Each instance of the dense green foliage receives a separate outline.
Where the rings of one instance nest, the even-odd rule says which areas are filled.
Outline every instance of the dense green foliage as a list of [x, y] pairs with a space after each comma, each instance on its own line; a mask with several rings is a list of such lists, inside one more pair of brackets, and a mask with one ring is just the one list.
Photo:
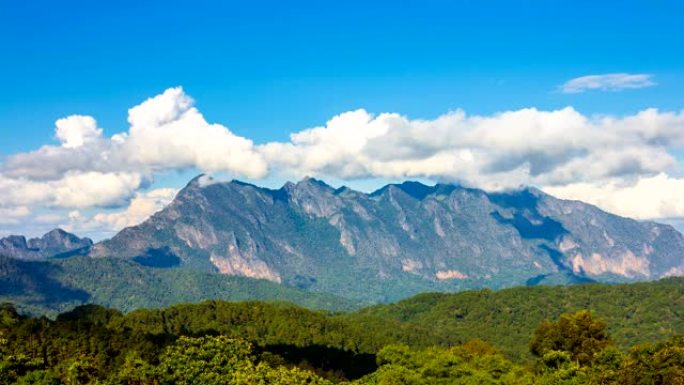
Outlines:
[[[398, 327], [398, 332], [378, 336], [361, 324], [289, 306], [259, 303], [239, 303], [210, 302], [200, 305], [187, 305], [161, 310], [143, 310], [126, 315], [90, 304], [61, 315], [55, 320], [21, 317], [10, 304], [0, 307], [0, 384], [126, 384], [149, 385], [317, 384], [350, 383], [359, 385], [432, 384], [605, 384], [684, 385], [684, 336], [673, 337], [661, 343], [637, 345], [625, 353], [613, 346], [604, 322], [586, 311], [563, 315], [557, 320], [546, 320], [534, 331], [530, 346], [539, 359], [528, 363], [516, 362], [486, 342], [477, 340], [449, 347], [432, 346], [421, 348], [410, 346], [400, 339], [416, 331], [393, 324], [386, 325], [388, 329]], [[359, 349], [375, 349], [374, 354], [361, 354]]]
[[[684, 333], [684, 278], [671, 278], [655, 282], [613, 285], [593, 284], [558, 287], [522, 287], [497, 291], [485, 290], [454, 293], [427, 293], [393, 304], [369, 307], [360, 311], [331, 317], [286, 306], [255, 304], [246, 315], [238, 305], [225, 304], [217, 305], [224, 314], [237, 313], [226, 320], [218, 318], [213, 328], [223, 333], [239, 329], [241, 333], [256, 333], [255, 324], [269, 320], [274, 324], [297, 325], [292, 319], [313, 317], [312, 325], [326, 325], [315, 341], [301, 341], [300, 346], [310, 343], [333, 346], [372, 354], [385, 344], [398, 341], [420, 349], [435, 345], [450, 346], [476, 339], [488, 341], [517, 361], [531, 359], [527, 346], [535, 326], [547, 319], [555, 319], [561, 315], [588, 308], [607, 322], [609, 333], [620, 350], [644, 342], [663, 340], [671, 336]], [[21, 313], [37, 315], [55, 315], [81, 304], [92, 303], [124, 311], [140, 308], [160, 308], [182, 302], [197, 302], [208, 298], [234, 300], [283, 300], [315, 309], [342, 310], [352, 308], [349, 302], [337, 297], [284, 287], [268, 281], [193, 272], [180, 269], [159, 269], [143, 267], [130, 261], [111, 259], [72, 258], [46, 262], [25, 262], [0, 257], [0, 301], [13, 302]], [[176, 333], [181, 324], [188, 330], [200, 333], [208, 326], [193, 330], [197, 320], [216, 310], [205, 304], [201, 306], [184, 305], [156, 311], [133, 312], [125, 319], [154, 318], [154, 322], [145, 320], [145, 325], [160, 325], [155, 319], [163, 319], [169, 329]], [[357, 330], [368, 331], [369, 338], [357, 338]], [[237, 326], [236, 318], [252, 324], [248, 327]], [[279, 321], [274, 318], [271, 309], [279, 309]], [[344, 336], [354, 336], [351, 343]]]
[[563, 314], [556, 323], [545, 319], [534, 332], [530, 345], [530, 349], [533, 354], [540, 357], [554, 351], [563, 351], [568, 353], [573, 361], [585, 365], [591, 363], [598, 353], [613, 344], [606, 331], [606, 325], [604, 321], [594, 319], [589, 311], [580, 311], [573, 315]]
[[422, 294], [394, 304], [376, 306], [364, 309], [353, 315], [357, 319], [366, 315], [371, 319], [396, 320], [408, 325], [430, 325], [437, 336], [435, 340], [447, 344], [458, 344], [473, 339], [481, 339], [494, 344], [512, 357], [521, 357], [528, 354], [527, 346], [534, 328], [546, 319], [556, 319], [563, 313], [571, 313], [584, 309], [589, 309], [608, 324], [608, 331], [619, 348], [626, 349], [630, 346], [645, 342], [663, 340], [673, 335], [684, 334], [684, 278], [669, 278], [654, 282], [613, 285], [593, 284], [553, 287], [522, 287], [497, 291], [483, 290], [449, 294], [441, 293]]
[[0, 301], [13, 302], [21, 312], [36, 315], [55, 315], [83, 304], [92, 303], [125, 311], [141, 308], [164, 307], [179, 303], [196, 302], [208, 299], [219, 299], [236, 301], [249, 300], [270, 300], [285, 301], [316, 309], [348, 310], [353, 308], [352, 303], [336, 296], [290, 288], [268, 281], [243, 277], [204, 273], [180, 269], [160, 269], [145, 267], [131, 261], [111, 258], [100, 258], [74, 257], [66, 259], [37, 262], [28, 262], [0, 256]]

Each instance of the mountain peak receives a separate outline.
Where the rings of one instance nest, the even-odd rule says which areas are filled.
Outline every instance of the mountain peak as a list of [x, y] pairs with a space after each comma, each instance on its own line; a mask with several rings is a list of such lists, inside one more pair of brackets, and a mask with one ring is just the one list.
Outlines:
[[195, 177], [190, 180], [186, 186], [186, 188], [191, 187], [200, 187], [198, 188], [206, 187], [207, 185], [215, 183], [215, 181], [213, 177], [207, 174], [203, 173], [201, 173]]
[[92, 240], [88, 238], [81, 238], [60, 228], [56, 228], [48, 232], [39, 238], [33, 238], [26, 240], [25, 236], [19, 236], [15, 235], [0, 239], [0, 254], [23, 260], [38, 260], [76, 251], [86, 249], [93, 244]]
[[60, 228], [56, 228], [52, 230], [51, 230], [43, 235], [40, 239], [57, 238], [63, 238], [73, 234], [70, 233]]
[[285, 191], [291, 196], [314, 195], [319, 195], [320, 193], [329, 192], [334, 193], [335, 189], [323, 181], [312, 177], [308, 176], [295, 183], [287, 181], [279, 190]]
[[[438, 184], [430, 186], [417, 181], [406, 181], [398, 184], [389, 184], [371, 193], [370, 196], [379, 196], [387, 193], [393, 189], [397, 189], [414, 198], [415, 199], [420, 201], [424, 199], [429, 195], [441, 192], [450, 193], [456, 187], [452, 185], [444, 185]], [[446, 186], [450, 186], [450, 188], [445, 188]]]
[[308, 186], [317, 187], [334, 190], [332, 187], [323, 181], [319, 179], [314, 178], [314, 177], [307, 176], [303, 178], [303, 179], [296, 183], [296, 186]]

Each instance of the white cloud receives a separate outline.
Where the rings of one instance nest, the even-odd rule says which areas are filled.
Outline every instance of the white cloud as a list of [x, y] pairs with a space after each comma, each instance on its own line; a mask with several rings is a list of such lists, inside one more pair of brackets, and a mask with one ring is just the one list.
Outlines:
[[684, 113], [660, 113], [656, 110], [646, 110], [638, 114], [622, 118], [607, 117], [589, 118], [570, 108], [553, 111], [526, 109], [505, 112], [489, 116], [468, 116], [463, 110], [449, 113], [432, 120], [412, 120], [397, 114], [382, 114], [374, 116], [363, 110], [337, 115], [324, 126], [293, 133], [289, 143], [268, 143], [259, 148], [272, 167], [297, 177], [307, 175], [348, 179], [374, 177], [397, 179], [423, 177], [454, 181], [488, 189], [512, 188], [524, 184], [540, 186], [599, 181], [617, 177], [631, 177], [641, 175], [654, 175], [674, 166], [676, 161], [668, 150], [683, 145]]
[[650, 87], [656, 85], [651, 74], [609, 73], [611, 74], [590, 75], [579, 77], [569, 80], [559, 87], [563, 93], [581, 93], [588, 90], [617, 91], [627, 89], [634, 89]]
[[37, 224], [49, 225], [53, 225], [62, 222], [64, 219], [64, 215], [56, 213], [48, 213], [42, 214], [37, 215], [30, 220]]
[[193, 101], [179, 88], [167, 89], [163, 94], [156, 96], [129, 110], [130, 132], [126, 135], [120, 135], [115, 138], [116, 142], [121, 143], [122, 151], [127, 161], [157, 170], [195, 167], [207, 171], [223, 171], [243, 175], [250, 178], [264, 177], [267, 172], [267, 164], [254, 149], [252, 140], [234, 135], [227, 127], [217, 124], [208, 124], [196, 108], [192, 107]]
[[578, 183], [561, 186], [544, 188], [545, 192], [561, 198], [579, 200], [597, 205], [605, 210], [620, 215], [640, 219], [649, 219], [673, 217], [684, 217], [684, 201], [680, 198], [684, 196], [684, 179], [673, 178], [663, 173], [650, 177], [640, 177], [632, 183], [625, 183], [621, 181], [610, 181], [603, 183]]
[[144, 185], [145, 179], [138, 174], [132, 173], [69, 172], [62, 178], [57, 180], [43, 181], [36, 181], [24, 178], [13, 179], [0, 176], [0, 196], [2, 196], [2, 204], [8, 206], [39, 205], [47, 207], [70, 208], [103, 207], [124, 205], [133, 196], [135, 192]]
[[131, 201], [128, 207], [124, 210], [112, 213], [99, 213], [93, 216], [92, 220], [107, 229], [119, 229], [139, 224], [149, 217], [153, 214], [159, 211], [172, 201], [178, 191], [177, 189], [167, 188], [153, 190], [145, 193], [138, 193]]
[[15, 207], [0, 207], [0, 224], [16, 224], [20, 222], [24, 218], [30, 215], [30, 209], [25, 206], [17, 206]]
[[[197, 169], [207, 172], [223, 172], [238, 178], [299, 178], [307, 175], [336, 180], [417, 178], [459, 182], [466, 185], [493, 190], [533, 185], [568, 198], [583, 199], [615, 212], [645, 218], [684, 215], [675, 194], [666, 194], [667, 188], [679, 192], [680, 180], [672, 177], [682, 167], [673, 154], [684, 149], [684, 112], [663, 112], [651, 108], [629, 116], [585, 116], [571, 107], [550, 111], [529, 108], [480, 116], [456, 110], [433, 119], [412, 119], [396, 113], [372, 114], [362, 109], [346, 112], [333, 117], [324, 125], [292, 133], [288, 141], [255, 145], [250, 139], [238, 136], [222, 125], [208, 122], [194, 106], [194, 101], [179, 88], [172, 88], [129, 109], [129, 129], [106, 138], [93, 117], [75, 115], [57, 121], [55, 133], [60, 145], [45, 145], [34, 151], [10, 155], [0, 166], [0, 208], [13, 211], [19, 207], [51, 208], [50, 213], [75, 209], [69, 223], [94, 229], [117, 229], [141, 221], [168, 201], [169, 195], [158, 196], [140, 191], [152, 184], [155, 176], [171, 170]], [[664, 191], [648, 191], [650, 185], [660, 185]], [[91, 212], [94, 207], [109, 209], [97, 215]], [[623, 207], [640, 206], [627, 210]]]
[[138, 225], [155, 213], [162, 209], [173, 200], [179, 190], [172, 188], [161, 188], [148, 191], [138, 191], [128, 205], [120, 209], [100, 210], [72, 210], [56, 217], [51, 214], [41, 215], [46, 218], [44, 228], [60, 227], [68, 231], [74, 232], [80, 235], [87, 235], [97, 240], [105, 236], [111, 236], [119, 230], [126, 227]]
[[118, 133], [109, 138], [103, 138], [94, 118], [85, 116], [73, 116], [57, 121], [56, 135], [61, 142], [62, 146], [44, 146], [35, 151], [11, 155], [3, 163], [0, 173], [7, 177], [41, 180], [59, 179], [67, 172], [85, 172], [94, 171], [104, 173], [120, 172], [135, 173], [145, 176], [168, 170], [196, 168], [212, 172], [226, 172], [240, 177], [257, 178], [265, 176], [267, 172], [267, 163], [255, 149], [252, 141], [235, 135], [225, 126], [208, 123], [197, 109], [192, 107], [193, 101], [179, 88], [171, 88], [129, 110], [130, 128], [128, 132]]
[[102, 134], [102, 130], [98, 128], [95, 119], [89, 116], [73, 115], [68, 117], [57, 120], [56, 125], [56, 136], [61, 142], [63, 147], [70, 148], [78, 148], [86, 143], [94, 141], [100, 138]]
[[35, 151], [8, 156], [0, 167], [0, 192], [7, 191], [6, 201], [24, 204], [41, 202], [47, 205], [67, 208], [118, 205], [124, 205], [144, 183], [160, 172], [195, 168], [210, 172], [226, 172], [237, 177], [260, 178], [267, 174], [267, 163], [255, 149], [251, 140], [237, 136], [224, 126], [208, 123], [194, 106], [192, 99], [179, 88], [171, 88], [129, 110], [130, 130], [105, 139], [94, 118], [87, 116], [75, 115], [56, 121], [56, 133], [60, 146], [46, 145]]

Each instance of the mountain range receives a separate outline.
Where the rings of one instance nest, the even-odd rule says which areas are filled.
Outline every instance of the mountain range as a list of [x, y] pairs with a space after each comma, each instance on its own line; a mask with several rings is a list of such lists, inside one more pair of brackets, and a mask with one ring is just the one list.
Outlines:
[[317, 179], [306, 178], [297, 183], [287, 183], [279, 189], [269, 189], [238, 181], [220, 182], [201, 174], [188, 183], [169, 205], [139, 225], [126, 228], [110, 239], [97, 243], [57, 230], [41, 238], [27, 241], [22, 237], [9, 237], [0, 241], [0, 254], [27, 260], [76, 255], [119, 260], [144, 268], [253, 278], [311, 292], [330, 293], [363, 304], [394, 301], [424, 291], [455, 291], [481, 287], [498, 288], [525, 285], [651, 280], [684, 274], [684, 237], [671, 226], [615, 216], [586, 203], [557, 199], [534, 188], [492, 193], [450, 184], [425, 185], [414, 181], [387, 185], [371, 193], [363, 193], [346, 187], [334, 188]]
[[93, 243], [91, 239], [87, 238], [80, 238], [61, 229], [55, 229], [38, 238], [32, 238], [27, 240], [26, 237], [19, 235], [12, 235], [4, 238], [0, 238], [0, 255], [22, 260], [42, 260], [53, 257], [67, 256], [71, 254], [78, 254], [87, 251]]
[[494, 193], [447, 184], [429, 186], [416, 182], [389, 185], [369, 194], [343, 187], [336, 189], [319, 180], [307, 178], [297, 183], [286, 183], [280, 190], [268, 189], [237, 181], [219, 182], [203, 175], [192, 180], [168, 206], [138, 226], [126, 228], [112, 238], [94, 245], [89, 252], [89, 256], [128, 258], [147, 266], [174, 267], [266, 279], [286, 285], [379, 302], [390, 301], [423, 291], [449, 291], [485, 286], [494, 288], [527, 284], [564, 282], [646, 280], [684, 273], [684, 237], [671, 226], [619, 217], [582, 202], [559, 200], [536, 189], [528, 188], [510, 192]]

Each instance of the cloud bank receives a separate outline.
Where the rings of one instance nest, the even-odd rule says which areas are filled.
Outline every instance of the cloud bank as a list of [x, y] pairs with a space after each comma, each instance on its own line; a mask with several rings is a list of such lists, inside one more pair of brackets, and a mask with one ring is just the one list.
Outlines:
[[570, 94], [575, 93], [581, 93], [589, 90], [612, 91], [618, 91], [626, 89], [636, 89], [650, 87], [656, 85], [652, 75], [648, 74], [610, 73], [612, 74], [590, 75], [579, 77], [569, 80], [560, 86], [561, 92]]
[[[675, 155], [684, 149], [684, 112], [665, 112], [650, 108], [629, 116], [586, 116], [570, 107], [549, 112], [530, 108], [479, 116], [456, 110], [433, 119], [412, 119], [397, 113], [372, 114], [362, 109], [341, 113], [320, 126], [292, 133], [288, 141], [256, 144], [250, 139], [236, 135], [227, 126], [208, 122], [194, 106], [194, 101], [179, 87], [169, 89], [130, 109], [128, 113], [129, 130], [105, 138], [94, 117], [75, 115], [56, 121], [55, 136], [59, 143], [8, 156], [0, 166], [0, 211], [6, 223], [16, 223], [32, 218], [28, 209], [43, 208], [72, 213], [68, 223], [76, 231], [78, 226], [102, 229], [117, 229], [140, 222], [171, 199], [176, 190], [152, 190], [155, 176], [171, 170], [193, 170], [224, 173], [232, 177], [256, 180], [272, 176], [295, 179], [308, 175], [339, 180], [425, 178], [493, 190], [533, 185], [564, 198], [584, 200], [616, 213], [639, 218], [684, 217], [684, 205], [678, 204], [684, 190], [684, 180], [678, 177], [681, 166]], [[600, 88], [604, 86], [581, 86], [574, 82], [575, 89]], [[86, 217], [82, 212], [93, 209], [102, 211]]]

